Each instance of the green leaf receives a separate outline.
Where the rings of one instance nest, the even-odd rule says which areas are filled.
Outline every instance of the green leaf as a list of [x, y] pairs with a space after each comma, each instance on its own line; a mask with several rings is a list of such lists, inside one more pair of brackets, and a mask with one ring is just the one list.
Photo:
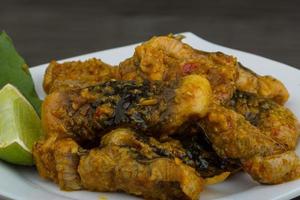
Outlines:
[[38, 113], [40, 113], [41, 101], [38, 96], [35, 90], [33, 81], [28, 69], [28, 67], [24, 60], [18, 53], [15, 49], [11, 39], [4, 31], [0, 35], [0, 89], [5, 85], [9, 83], [13, 85], [19, 89], [19, 90], [27, 99], [32, 105]]

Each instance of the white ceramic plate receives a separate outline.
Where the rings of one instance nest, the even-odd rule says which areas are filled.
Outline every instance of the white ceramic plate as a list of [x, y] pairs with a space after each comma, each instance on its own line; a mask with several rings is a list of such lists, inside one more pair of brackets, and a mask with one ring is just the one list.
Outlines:
[[[37, 172], [34, 168], [13, 166], [0, 161], [0, 195], [7, 198], [14, 199], [21, 199], [65, 200], [69, 199], [78, 200], [98, 200], [103, 197], [109, 200], [132, 199], [140, 199], [136, 197], [121, 193], [102, 193], [85, 191], [67, 192], [60, 191], [56, 185], [51, 182], [43, 180], [39, 177]], [[208, 51], [221, 51], [227, 54], [233, 55], [237, 57], [241, 63], [262, 75], [269, 74], [274, 76], [281, 80], [287, 87], [291, 95], [287, 105], [297, 116], [300, 120], [300, 71], [287, 65], [258, 56], [252, 54], [239, 51], [217, 45], [204, 40], [192, 33], [182, 33], [187, 37], [183, 40], [195, 48]], [[255, 182], [245, 173], [239, 173], [225, 182], [212, 186], [206, 187], [203, 193], [201, 193], [201, 199], [207, 200], [214, 199], [223, 200], [236, 199], [251, 200], [288, 199], [300, 195], [300, 180], [272, 186], [260, 185]], [[127, 46], [93, 53], [72, 58], [65, 60], [83, 60], [94, 57], [99, 58], [108, 63], [113, 64], [117, 64], [126, 58], [130, 57], [133, 53], [135, 45]], [[45, 95], [42, 88], [43, 75], [47, 65], [47, 63], [30, 69], [38, 94], [42, 99]], [[297, 152], [300, 153], [300, 144], [297, 149]]]

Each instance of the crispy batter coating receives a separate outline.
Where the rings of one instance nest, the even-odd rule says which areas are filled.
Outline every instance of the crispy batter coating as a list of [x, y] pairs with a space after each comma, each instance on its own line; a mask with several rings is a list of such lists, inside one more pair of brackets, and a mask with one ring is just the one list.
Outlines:
[[[105, 165], [110, 164], [114, 173], [117, 173], [118, 181], [107, 179], [107, 181], [116, 184], [114, 190], [123, 190], [130, 193], [156, 199], [197, 199], [202, 188], [203, 182], [196, 170], [184, 163], [188, 158], [184, 149], [174, 142], [160, 143], [150, 138], [151, 147], [142, 142], [136, 143], [132, 137], [125, 141], [119, 146], [106, 144], [116, 142], [115, 138], [104, 137], [101, 149], [97, 148], [97, 143], [105, 133], [113, 128], [122, 127], [131, 127], [152, 136], [152, 131], [163, 131], [159, 134], [154, 132], [153, 135], [157, 134], [163, 136], [173, 132], [191, 116], [204, 116], [211, 101], [211, 90], [208, 81], [199, 75], [190, 75], [177, 82], [165, 84], [145, 82], [139, 83], [131, 81], [111, 81], [87, 88], [53, 92], [47, 96], [42, 109], [42, 121], [46, 136], [44, 140], [40, 141], [35, 145], [33, 150], [38, 169], [42, 177], [48, 178], [56, 182], [63, 190], [75, 190], [83, 188], [101, 191], [106, 191], [104, 182], [98, 181], [105, 178]], [[132, 156], [135, 152], [145, 157], [150, 157], [147, 165], [138, 161], [139, 157]], [[80, 146], [87, 148], [93, 148], [88, 155], [80, 155]], [[112, 158], [118, 159], [109, 163], [103, 156], [107, 154], [112, 154]], [[78, 165], [79, 158], [81, 163], [93, 159], [92, 165]], [[136, 176], [127, 176], [131, 169], [133, 174], [135, 169], [140, 171]], [[143, 188], [139, 187], [143, 179], [145, 184]], [[100, 177], [95, 176], [98, 168]], [[131, 185], [126, 184], [129, 177]], [[89, 176], [92, 169], [94, 176]], [[136, 147], [139, 143], [143, 149]], [[147, 177], [150, 172], [154, 176]], [[137, 148], [134, 152], [131, 148]], [[122, 155], [121, 159], [116, 155]], [[96, 160], [100, 162], [98, 167]], [[201, 86], [195, 83], [202, 83]], [[122, 187], [122, 180], [125, 181]], [[76, 174], [78, 170], [80, 175]]]
[[278, 80], [270, 76], [260, 76], [237, 62], [236, 58], [227, 55], [220, 52], [206, 52], [194, 49], [181, 41], [181, 37], [167, 36], [155, 37], [137, 47], [133, 56], [124, 61], [117, 67], [113, 67], [97, 59], [91, 59], [83, 62], [79, 61], [75, 62], [67, 62], [60, 64], [55, 61], [52, 61], [46, 71], [44, 82], [44, 88], [47, 94], [53, 91], [81, 88], [112, 79], [135, 80], [144, 80], [142, 79], [168, 81], [177, 79], [189, 74], [200, 74], [206, 76], [212, 87], [214, 95], [216, 101], [223, 103], [228, 101], [233, 94], [236, 88], [243, 91], [257, 94], [259, 96], [271, 99], [282, 105], [287, 101], [289, 94], [284, 85]]
[[250, 174], [251, 174], [252, 178], [257, 181], [261, 183], [268, 184], [277, 184], [300, 178], [300, 161], [298, 157], [294, 151], [289, 151], [279, 154], [272, 155], [266, 156], [261, 156], [257, 155], [250, 159], [244, 161], [243, 164], [244, 170]]
[[[51, 93], [44, 101], [42, 119], [47, 138], [37, 143], [34, 152], [40, 174], [57, 182], [61, 188], [69, 190], [83, 188], [105, 191], [114, 191], [121, 190], [147, 198], [160, 199], [196, 199], [202, 189], [203, 181], [196, 173], [206, 178], [205, 182], [209, 184], [223, 180], [241, 164], [244, 170], [260, 183], [275, 184], [299, 178], [300, 172], [300, 162], [294, 151], [299, 133], [299, 124], [294, 115], [286, 108], [282, 106], [289, 97], [288, 91], [280, 81], [270, 76], [260, 76], [243, 66], [233, 57], [220, 52], [210, 53], [197, 50], [182, 42], [179, 37], [169, 36], [154, 37], [137, 47], [133, 56], [114, 68], [94, 58], [84, 62], [51, 63], [45, 75], [44, 86], [46, 92]], [[203, 143], [194, 141], [195, 134], [191, 129], [192, 124], [200, 125], [204, 129], [205, 137], [197, 135], [203, 139], [208, 138], [208, 149], [203, 148]], [[107, 131], [120, 127], [130, 127], [142, 135], [160, 136], [160, 142], [152, 138], [144, 140], [128, 130], [119, 129], [102, 137]], [[185, 134], [193, 132], [187, 140], [180, 138], [181, 144], [168, 137], [178, 133]], [[77, 143], [86, 148], [95, 148], [87, 153], [81, 154]], [[75, 167], [80, 156], [79, 179]], [[102, 136], [101, 147], [97, 146]], [[189, 185], [186, 181], [194, 183]], [[55, 148], [61, 148], [60, 152]]]
[[207, 115], [204, 119], [200, 120], [201, 125], [205, 130], [206, 133], [211, 141], [213, 146], [216, 151], [221, 157], [236, 158], [248, 158], [252, 157], [256, 155], [267, 155], [283, 151], [285, 147], [277, 143], [271, 138], [261, 133], [261, 131], [256, 127], [252, 125], [241, 115], [237, 113], [232, 110], [219, 105], [212, 106]]
[[[150, 138], [153, 141], [143, 142], [131, 131], [126, 129], [117, 129], [105, 135], [102, 140], [100, 149], [94, 148], [87, 154], [82, 156], [78, 169], [84, 187], [92, 190], [103, 191], [123, 191], [149, 199], [198, 199], [204, 183], [202, 179], [199, 177], [194, 169], [184, 164], [177, 158], [172, 157], [171, 154], [179, 154], [173, 147], [174, 143], [160, 143]], [[170, 152], [165, 155], [161, 151]]]
[[70, 138], [55, 140], [52, 136], [45, 140], [39, 141], [34, 147], [33, 151], [39, 173], [42, 177], [50, 179], [57, 183], [62, 190], [73, 190], [86, 189], [100, 191], [123, 191], [150, 199], [198, 199], [199, 195], [202, 190], [204, 182], [195, 169], [183, 163], [180, 158], [187, 156], [178, 141], [173, 140], [162, 144], [153, 138], [138, 135], [129, 129], [117, 129], [103, 136], [101, 141], [101, 145], [91, 150], [82, 149], [75, 141]]
[[50, 93], [53, 91], [62, 90], [75, 89], [89, 86], [100, 82], [109, 80], [114, 77], [115, 77], [116, 69], [98, 59], [93, 58], [83, 62], [79, 61], [67, 62], [61, 64], [54, 61], [50, 62], [45, 74], [44, 79], [43, 86], [46, 93]]
[[218, 176], [224, 177], [224, 179], [232, 172], [239, 170], [240, 166], [238, 162], [234, 162], [233, 160], [223, 160], [210, 148], [206, 142], [201, 140], [202, 138], [195, 136], [194, 137], [178, 138], [179, 140], [171, 138], [164, 142], [160, 142], [155, 139], [151, 137], [147, 137], [141, 134], [137, 134], [132, 131], [123, 128], [119, 128], [103, 136], [101, 140], [101, 146], [113, 145], [122, 146], [133, 146], [138, 149], [138, 151], [149, 158], [153, 159], [158, 156], [163, 157], [180, 159], [184, 163], [196, 169], [200, 176], [206, 179], [216, 180], [220, 180]]
[[191, 74], [200, 74], [206, 76], [212, 87], [215, 99], [222, 102], [230, 99], [235, 87], [235, 83], [237, 76], [237, 62], [235, 58], [224, 54], [220, 52], [213, 53], [209, 53], [193, 49], [193, 48], [188, 45], [181, 42], [178, 38], [171, 36], [162, 36], [158, 37], [154, 37], [136, 48], [135, 52], [133, 57], [126, 60], [119, 65], [119, 73], [122, 79], [137, 80], [141, 79], [169, 81]]
[[270, 137], [280, 144], [285, 145], [288, 149], [293, 150], [295, 149], [300, 131], [299, 128], [299, 124], [296, 118], [292, 112], [288, 108], [284, 107], [269, 99], [257, 96], [257, 95], [245, 92], [236, 91], [232, 99], [228, 104], [230, 108], [243, 115], [245, 119], [255, 126], [264, 134]]
[[208, 81], [204, 78], [198, 75], [191, 75], [186, 77], [177, 83], [164, 84], [161, 82], [151, 84], [148, 82], [137, 83], [132, 81], [110, 81], [99, 85], [77, 90], [54, 92], [47, 96], [43, 104], [42, 113], [42, 121], [45, 132], [49, 135], [52, 132], [59, 132], [60, 137], [66, 136], [70, 136], [80, 143], [90, 142], [98, 139], [109, 130], [122, 126], [130, 127], [146, 134], [154, 134], [161, 137], [166, 136], [175, 132], [177, 128], [194, 115], [201, 116], [206, 115], [207, 109], [211, 101], [211, 90]]
[[255, 94], [261, 97], [267, 98], [271, 99], [281, 105], [282, 105], [288, 100], [289, 96], [289, 94], [285, 86], [278, 80], [271, 76], [261, 76], [252, 71], [241, 64], [239, 62], [238, 72], [239, 76], [236, 82], [237, 88], [238, 90]]
[[47, 140], [42, 140], [36, 143], [33, 149], [33, 155], [35, 159], [36, 166], [39, 172], [40, 176], [52, 180], [58, 184], [62, 189], [67, 190], [77, 190], [82, 188], [81, 181], [79, 175], [77, 171], [77, 167], [79, 163], [79, 154], [78, 156], [79, 147], [77, 143], [70, 138], [62, 139], [58, 140], [53, 136], [46, 139]]
[[159, 158], [151, 160], [145, 158], [137, 152], [125, 147], [109, 146], [98, 149], [94, 149], [90, 151], [88, 155], [82, 157], [78, 170], [81, 177], [83, 186], [91, 190], [102, 191], [124, 191], [131, 194], [142, 196], [147, 199], [161, 199], [165, 200], [170, 199], [190, 199], [197, 200], [202, 189], [203, 183], [200, 177], [196, 175], [194, 169], [188, 166], [166, 158]]
[[55, 147], [56, 137], [50, 137], [46, 139], [48, 140], [40, 140], [33, 146], [33, 150], [32, 151], [35, 162], [35, 164], [41, 177], [46, 178], [52, 180], [57, 183], [58, 182], [57, 177], [56, 164], [54, 160], [54, 153]]
[[231, 158], [237, 158], [241, 160], [243, 169], [251, 175], [253, 179], [265, 184], [276, 184], [296, 179], [300, 177], [300, 164], [298, 156], [296, 155], [294, 151], [287, 151], [287, 146], [274, 140], [279, 138], [272, 139], [272, 134], [265, 133], [266, 130], [257, 128], [249, 123], [242, 115], [237, 113], [230, 109], [215, 104], [208, 113], [207, 117], [200, 122], [206, 133], [210, 139], [216, 152], [222, 157]]

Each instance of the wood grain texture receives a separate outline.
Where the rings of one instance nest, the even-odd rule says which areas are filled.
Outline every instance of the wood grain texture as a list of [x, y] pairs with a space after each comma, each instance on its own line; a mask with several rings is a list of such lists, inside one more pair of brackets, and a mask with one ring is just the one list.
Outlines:
[[300, 1], [264, 0], [266, 1], [254, 0], [245, 1], [237, 0], [211, 0], [207, 1], [193, 0], [182, 1], [170, 0], [161, 1], [155, 0], [150, 1], [134, 0], [91, 0], [87, 1], [63, 0], [0, 0], [0, 29], [7, 31], [13, 38], [18, 49], [31, 66], [47, 62], [52, 59], [59, 59], [119, 46], [145, 40], [154, 35], [190, 31], [210, 41], [226, 46], [257, 54], [295, 66], [300, 68]]

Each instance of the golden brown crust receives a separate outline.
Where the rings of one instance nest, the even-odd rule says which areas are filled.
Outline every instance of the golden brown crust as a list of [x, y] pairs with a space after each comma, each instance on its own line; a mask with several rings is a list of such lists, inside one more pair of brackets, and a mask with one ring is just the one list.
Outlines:
[[56, 137], [50, 137], [46, 140], [41, 140], [36, 143], [35, 144], [32, 151], [36, 166], [40, 176], [46, 179], [48, 179], [52, 180], [57, 183], [58, 182], [56, 168], [54, 160], [54, 146], [56, 139]]
[[251, 174], [252, 178], [261, 183], [268, 184], [277, 184], [285, 182], [296, 179], [300, 177], [300, 162], [298, 157], [294, 151], [288, 151], [283, 153], [267, 156], [256, 156], [248, 160], [244, 161], [243, 165], [245, 171]]
[[201, 123], [211, 141], [214, 148], [218, 154], [222, 157], [237, 158], [241, 160], [242, 162], [243, 169], [252, 176], [252, 178], [261, 183], [268, 184], [276, 184], [296, 179], [300, 177], [300, 163], [298, 157], [294, 151], [288, 151], [287, 145], [281, 144], [287, 141], [281, 141], [282, 138], [274, 137], [274, 135], [270, 135], [266, 127], [259, 129], [251, 124], [241, 115], [227, 108], [216, 105], [212, 107], [207, 116]]
[[[130, 81], [112, 81], [82, 89], [78, 89], [70, 91], [56, 91], [47, 96], [42, 107], [42, 122], [46, 135], [56, 134], [60, 137], [72, 137], [77, 141], [90, 140], [99, 138], [108, 130], [122, 126], [130, 127], [134, 129], [138, 129], [144, 133], [155, 134], [158, 136], [167, 136], [172, 134], [186, 121], [193, 116], [205, 116], [212, 101], [212, 94], [209, 82], [203, 77], [199, 75], [189, 75], [182, 79], [179, 83], [175, 82], [168, 84], [161, 82], [154, 84], [144, 83], [134, 83]], [[118, 105], [127, 103], [128, 107]]]
[[150, 161], [138, 161], [131, 156], [132, 152], [126, 148], [111, 146], [100, 149], [94, 149], [87, 155], [82, 157], [78, 170], [82, 180], [83, 186], [91, 190], [102, 191], [123, 191], [146, 198], [159, 199], [191, 199], [195, 200], [199, 198], [199, 193], [202, 191], [203, 183], [202, 179], [196, 175], [193, 169], [189, 167], [166, 158], [161, 158]]
[[54, 91], [62, 90], [75, 89], [84, 87], [108, 80], [115, 76], [116, 71], [113, 67], [105, 63], [100, 60], [93, 58], [83, 62], [81, 61], [65, 62], [61, 64], [55, 61], [51, 61], [46, 71], [44, 78], [43, 86], [46, 93], [50, 93]]
[[196, 50], [172, 36], [162, 36], [158, 37], [154, 37], [136, 48], [134, 56], [120, 64], [119, 71], [121, 71], [122, 77], [124, 79], [137, 79], [139, 78], [151, 80], [157, 80], [170, 81], [191, 74], [197, 74], [204, 75], [209, 80], [213, 90], [215, 99], [222, 102], [230, 99], [235, 89], [235, 83], [237, 76], [237, 62], [235, 58], [224, 54], [220, 52], [210, 53]]
[[61, 189], [66, 190], [78, 190], [82, 188], [80, 178], [77, 172], [77, 169], [79, 161], [79, 157], [78, 152], [79, 146], [71, 138], [61, 139], [52, 136], [44, 140], [38, 141], [33, 148], [33, 155], [35, 160], [36, 166], [38, 170], [40, 175], [44, 178], [52, 180], [59, 185]]
[[242, 159], [250, 158], [256, 155], [268, 155], [285, 150], [284, 146], [277, 143], [271, 138], [265, 135], [257, 128], [252, 125], [241, 115], [233, 111], [222, 106], [217, 105], [213, 105], [209, 111], [207, 116], [200, 122], [206, 133], [210, 139], [214, 148], [221, 157], [237, 158]]
[[[159, 158], [145, 147], [141, 146], [138, 152], [134, 151], [134, 145], [129, 148], [123, 144], [124, 140], [121, 146], [115, 145], [115, 142], [111, 143], [101, 143], [108, 145], [98, 149], [94, 149], [92, 150], [81, 158], [78, 170], [81, 177], [83, 186], [91, 190], [102, 191], [119, 191], [119, 190], [146, 198], [157, 199], [198, 199], [204, 183], [202, 179], [199, 177], [194, 169], [184, 164], [179, 160], [167, 158]], [[113, 134], [108, 134], [106, 140]]]
[[[97, 84], [103, 81], [108, 83], [110, 79], [125, 80], [135, 80], [139, 82], [144, 80], [157, 81], [175, 81], [183, 83], [189, 77], [204, 76], [191, 84], [182, 85], [173, 92], [176, 96], [175, 101], [171, 104], [168, 117], [169, 121], [164, 121], [160, 129], [153, 134], [159, 133], [165, 139], [179, 128], [185, 122], [199, 120], [214, 149], [222, 159], [230, 158], [239, 160], [245, 170], [257, 181], [267, 184], [275, 184], [299, 178], [300, 172], [300, 162], [294, 151], [289, 151], [295, 148], [299, 132], [298, 121], [289, 110], [273, 102], [283, 105], [289, 97], [288, 91], [280, 81], [270, 76], [261, 76], [238, 64], [236, 58], [224, 54], [220, 52], [210, 53], [196, 50], [180, 41], [179, 37], [169, 36], [154, 37], [137, 47], [133, 56], [114, 68], [97, 59], [93, 59], [83, 62], [70, 62], [59, 64], [54, 61], [50, 64], [45, 75], [44, 86], [46, 92], [51, 93], [44, 102], [42, 118], [47, 140], [38, 142], [35, 147], [34, 153], [41, 176], [54, 180], [64, 189], [81, 188], [80, 181], [74, 174], [77, 159], [78, 145], [73, 141], [65, 141], [67, 137], [73, 137], [77, 142], [82, 139], [73, 135], [63, 119], [68, 117], [68, 111], [63, 108], [71, 104], [70, 91]], [[155, 154], [150, 147], [141, 143], [131, 143], [127, 141], [121, 145], [104, 135], [101, 148], [95, 148], [81, 157], [79, 170], [83, 186], [88, 189], [104, 191], [111, 191], [122, 190], [149, 198], [174, 199], [197, 198], [203, 184], [203, 180], [196, 177], [195, 172], [189, 167], [181, 163], [179, 159], [164, 158], [148, 159]], [[246, 110], [243, 106], [237, 107], [226, 107], [238, 90], [251, 93], [254, 100], [244, 99], [250, 108]], [[105, 104], [97, 108], [97, 113], [102, 117], [115, 113], [110, 104]], [[74, 93], [78, 100], [85, 100], [89, 102], [96, 99], [86, 90], [82, 90], [80, 94]], [[140, 100], [139, 105], [146, 107], [160, 103], [158, 98], [148, 98]], [[84, 120], [77, 118], [80, 122], [77, 129], [88, 134], [92, 126]], [[80, 117], [86, 116], [88, 106], [78, 109], [82, 102], [76, 102], [72, 105]], [[171, 150], [177, 149], [180, 153], [180, 147], [153, 141], [150, 138], [152, 145]], [[228, 176], [230, 172], [225, 172], [217, 176], [206, 180], [207, 184], [222, 181]], [[249, 115], [258, 112], [257, 124], [252, 123]], [[137, 152], [147, 158], [145, 163], [141, 163], [136, 156]], [[268, 107], [256, 105], [263, 96]], [[70, 171], [72, 175], [71, 182], [65, 177]], [[155, 113], [147, 117], [153, 119], [159, 119]], [[59, 160], [60, 165], [52, 161]], [[77, 125], [72, 122], [68, 126]], [[213, 100], [214, 105], [209, 106]], [[133, 138], [128, 139], [133, 142]]]
[[60, 117], [68, 114], [64, 108], [67, 104], [68, 102], [66, 93], [60, 92], [55, 92], [47, 96], [43, 102], [42, 107], [42, 118], [41, 116], [42, 122], [42, 126], [46, 137], [50, 137], [51, 135], [55, 135], [55, 137], [66, 137], [67, 130], [63, 123]]
[[241, 91], [246, 92], [252, 93], [257, 95], [260, 97], [271, 99], [281, 105], [282, 105], [288, 100], [289, 96], [288, 90], [286, 88], [280, 81], [271, 76], [261, 76], [255, 73], [249, 69], [240, 64], [239, 63], [238, 72], [238, 78], [236, 82], [237, 89]]
[[255, 126], [264, 134], [270, 137], [290, 150], [294, 150], [296, 146], [298, 137], [300, 131], [298, 123], [299, 123], [294, 115], [288, 108], [284, 107], [269, 99], [261, 97], [257, 95], [251, 93], [243, 92], [237, 90], [228, 105], [232, 109], [237, 112], [243, 115], [245, 119]]

